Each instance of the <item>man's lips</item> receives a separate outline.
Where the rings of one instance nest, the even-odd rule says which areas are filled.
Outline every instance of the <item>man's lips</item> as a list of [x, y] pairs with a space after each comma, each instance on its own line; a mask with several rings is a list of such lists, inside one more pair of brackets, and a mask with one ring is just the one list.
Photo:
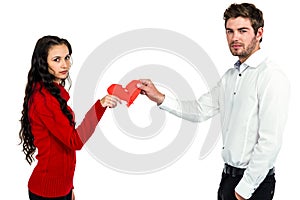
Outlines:
[[242, 44], [232, 44], [231, 47], [234, 48], [241, 48], [242, 46]]

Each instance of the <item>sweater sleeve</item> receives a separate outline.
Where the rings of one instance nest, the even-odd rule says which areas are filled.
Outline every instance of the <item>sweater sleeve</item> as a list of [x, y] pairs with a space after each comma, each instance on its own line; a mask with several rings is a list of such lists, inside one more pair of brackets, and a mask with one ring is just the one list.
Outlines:
[[76, 128], [70, 124], [68, 119], [61, 110], [58, 101], [52, 101], [40, 102], [37, 104], [35, 109], [38, 116], [48, 131], [50, 135], [54, 137], [65, 145], [69, 148], [73, 150], [80, 150], [82, 147], [92, 135], [97, 125], [104, 113], [106, 109], [101, 104], [98, 99], [96, 102], [89, 110], [86, 114], [80, 125]]
[[90, 109], [86, 114], [83, 120], [80, 125], [76, 128], [77, 133], [81, 139], [82, 143], [85, 144], [91, 136], [95, 129], [98, 123], [102, 117], [106, 109], [106, 107], [102, 107], [102, 106], [99, 99]]

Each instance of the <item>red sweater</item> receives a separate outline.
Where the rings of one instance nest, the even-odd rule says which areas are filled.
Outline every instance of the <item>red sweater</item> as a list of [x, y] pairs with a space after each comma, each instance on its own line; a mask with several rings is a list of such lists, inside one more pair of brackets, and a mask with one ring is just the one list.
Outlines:
[[[75, 150], [80, 150], [84, 144], [90, 137], [93, 133], [98, 123], [105, 111], [99, 100], [94, 104], [86, 114], [81, 124], [76, 129], [70, 125], [68, 118], [64, 115], [56, 98], [51, 95], [41, 84], [37, 84], [29, 109], [29, 115], [32, 133], [34, 137], [34, 143], [38, 150], [36, 158], [38, 162], [28, 182], [28, 187], [31, 192], [40, 196], [47, 197], [58, 197], [67, 195], [73, 187], [73, 178], [75, 169], [76, 157]], [[62, 86], [58, 85], [62, 98], [68, 101], [70, 97], [67, 91]], [[68, 107], [72, 113], [74, 112]]]

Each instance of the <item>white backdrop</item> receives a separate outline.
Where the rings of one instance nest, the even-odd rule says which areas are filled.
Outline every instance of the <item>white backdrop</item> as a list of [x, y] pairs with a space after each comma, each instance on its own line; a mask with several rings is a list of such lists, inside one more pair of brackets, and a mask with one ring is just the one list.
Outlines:
[[[114, 36], [127, 31], [142, 28], [159, 28], [172, 30], [181, 33], [198, 43], [208, 54], [214, 62], [221, 75], [235, 60], [229, 52], [226, 41], [222, 16], [224, 11], [233, 1], [228, 0], [222, 1], [213, 0], [209, 1], [176, 1], [172, 0], [130, 1], [113, 0], [109, 1], [52, 1], [14, 0], [0, 2], [0, 9], [1, 29], [0, 33], [1, 79], [1, 142], [0, 199], [28, 199], [27, 190], [27, 181], [34, 167], [27, 164], [18, 142], [18, 134], [20, 127], [19, 121], [21, 114], [25, 85], [31, 57], [36, 40], [45, 35], [56, 35], [66, 38], [72, 44], [74, 64], [70, 74], [74, 82], [81, 66], [87, 57], [97, 46]], [[139, 200], [144, 199], [215, 199], [223, 164], [220, 154], [220, 141], [210, 155], [202, 160], [197, 159], [210, 121], [199, 124], [197, 136], [188, 151], [174, 164], [158, 172], [141, 175], [134, 175], [117, 172], [99, 163], [83, 148], [77, 155], [77, 165], [74, 182], [77, 199], [104, 199], [108, 200], [123, 199]], [[300, 175], [297, 171], [299, 167], [299, 130], [297, 125], [299, 106], [299, 82], [298, 48], [300, 44], [297, 14], [296, 1], [286, 0], [269, 3], [262, 1], [248, 1], [256, 4], [264, 13], [265, 21], [265, 31], [262, 45], [281, 66], [291, 83], [292, 91], [289, 116], [284, 135], [283, 146], [278, 158], [276, 166], [277, 174], [277, 184], [274, 200], [295, 199], [299, 194], [298, 190]], [[101, 122], [114, 127], [114, 123], [108, 110]], [[206, 87], [193, 86], [197, 95], [204, 94]], [[139, 96], [135, 105], [151, 103]], [[104, 96], [108, 84], [99, 90], [99, 97]], [[122, 141], [117, 139], [114, 144], [128, 148]], [[195, 83], [203, 84], [199, 78]], [[171, 140], [165, 139], [165, 144]], [[137, 111], [136, 115], [141, 114]]]

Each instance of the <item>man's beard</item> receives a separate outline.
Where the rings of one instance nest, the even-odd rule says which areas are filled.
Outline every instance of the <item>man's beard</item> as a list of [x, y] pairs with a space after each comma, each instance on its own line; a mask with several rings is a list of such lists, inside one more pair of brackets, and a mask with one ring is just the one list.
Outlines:
[[[247, 49], [242, 50], [242, 52], [237, 52], [233, 50], [230, 47], [230, 50], [233, 56], [238, 56], [240, 58], [246, 58], [253, 53], [254, 48], [255, 49], [257, 42], [256, 38], [254, 37], [251, 41], [249, 45], [245, 48]], [[233, 41], [230, 46], [235, 43]], [[242, 46], [244, 47], [243, 43]]]

